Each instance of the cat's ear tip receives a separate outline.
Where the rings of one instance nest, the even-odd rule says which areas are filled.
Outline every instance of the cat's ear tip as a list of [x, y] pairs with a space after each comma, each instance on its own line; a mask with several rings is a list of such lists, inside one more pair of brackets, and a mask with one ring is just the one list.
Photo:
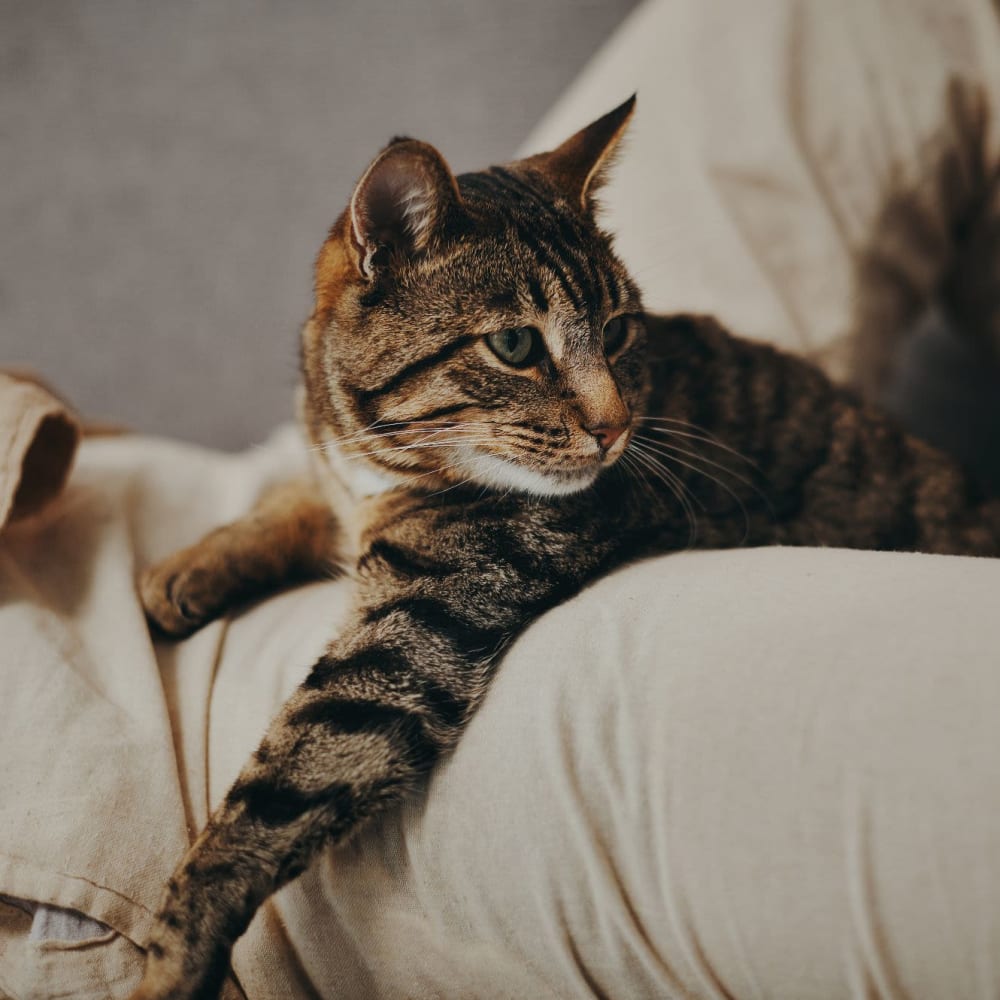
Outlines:
[[625, 122], [629, 121], [635, 111], [638, 93], [635, 91], [617, 107], [609, 113], [609, 117]]
[[401, 180], [407, 176], [433, 178], [435, 183], [451, 189], [457, 197], [457, 188], [450, 168], [444, 157], [435, 146], [423, 140], [397, 135], [375, 155], [358, 184], [355, 193], [364, 187], [366, 181], [394, 176]]
[[425, 141], [407, 136], [394, 136], [373, 158], [368, 168], [369, 173], [377, 164], [387, 161], [401, 161], [409, 158], [431, 160], [440, 165], [446, 166], [443, 156], [434, 146]]
[[633, 112], [637, 103], [638, 91], [633, 91], [630, 95], [608, 113], [609, 116], [622, 117], [627, 117]]

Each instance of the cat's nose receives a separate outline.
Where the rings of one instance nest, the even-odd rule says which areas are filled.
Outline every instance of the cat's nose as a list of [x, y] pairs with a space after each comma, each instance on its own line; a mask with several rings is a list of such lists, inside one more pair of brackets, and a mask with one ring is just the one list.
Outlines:
[[585, 430], [596, 439], [602, 450], [607, 451], [619, 439], [626, 429], [626, 425], [597, 425], [599, 426], [585, 427]]

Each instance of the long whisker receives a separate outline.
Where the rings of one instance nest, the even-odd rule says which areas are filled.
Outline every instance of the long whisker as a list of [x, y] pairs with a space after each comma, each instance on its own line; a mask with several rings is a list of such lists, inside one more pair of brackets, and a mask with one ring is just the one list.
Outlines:
[[360, 438], [380, 433], [398, 433], [397, 431], [387, 432], [384, 428], [397, 427], [404, 427], [409, 425], [410, 421], [402, 421], [387, 423], [382, 423], [377, 420], [364, 427], [342, 435], [333, 436], [315, 447], [322, 449], [330, 444], [342, 444]]
[[704, 505], [689, 489], [681, 477], [668, 468], [657, 458], [633, 438], [629, 446], [634, 450], [632, 456], [666, 484], [683, 508], [689, 525], [688, 548], [694, 545], [698, 531], [697, 515], [691, 502], [692, 497], [704, 511]]
[[671, 451], [661, 450], [659, 453], [669, 460], [678, 464], [704, 477], [718, 486], [728, 494], [738, 505], [743, 515], [745, 526], [744, 534], [739, 544], [744, 545], [749, 538], [751, 523], [749, 513], [744, 503], [735, 491], [731, 488], [719, 477], [679, 457]]
[[689, 450], [668, 442], [654, 440], [645, 435], [639, 435], [650, 447], [662, 454], [666, 453], [661, 449], [666, 449], [673, 453], [684, 455], [718, 469], [746, 487], [757, 495], [767, 508], [772, 517], [777, 517], [768, 497], [756, 484], [746, 477], [734, 471], [729, 467], [713, 460], [700, 453]]
[[473, 477], [471, 476], [443, 489], [435, 491], [429, 494], [429, 496], [437, 496], [458, 488], [473, 481]]
[[616, 471], [620, 469], [633, 478], [652, 499], [656, 499], [657, 495], [655, 489], [650, 481], [645, 469], [639, 465], [637, 458], [625, 451], [613, 467]]
[[[650, 478], [651, 474], [663, 482], [671, 493], [676, 497], [677, 493], [676, 488], [664, 476], [640, 461], [640, 456], [624, 452], [614, 467], [616, 471], [620, 469], [638, 483], [648, 496], [654, 501], [660, 499], [654, 483]], [[690, 519], [685, 508], [685, 514], [690, 528]]]
[[460, 467], [465, 463], [459, 460], [412, 477], [408, 481], [412, 483], [429, 476], [442, 474], [455, 468]]
[[684, 508], [689, 522], [696, 529], [698, 517], [694, 507], [696, 502], [704, 513], [705, 509], [699, 498], [692, 492], [682, 478], [652, 454], [642, 449], [636, 449], [636, 458], [655, 475], [670, 487], [671, 491]]
[[[650, 427], [649, 429], [658, 433], [688, 438], [706, 443], [725, 451], [757, 470], [761, 472], [759, 465], [753, 460], [721, 440], [715, 435], [699, 425], [673, 418], [659, 417], [641, 417], [637, 420], [646, 423], [663, 423], [685, 428], [685, 430], [680, 430], [673, 427]], [[699, 433], [690, 433], [694, 431]]]
[[[312, 446], [310, 450], [325, 450], [331, 446], [349, 444], [360, 439], [387, 437], [403, 434], [422, 434], [467, 428], [482, 428], [485, 423], [493, 424], [488, 421], [429, 421], [409, 420], [386, 423], [374, 422], [365, 427], [343, 435], [330, 437], [318, 445]], [[391, 431], [387, 428], [400, 428]]]
[[654, 472], [659, 474], [659, 478], [665, 483], [672, 494], [682, 506], [688, 527], [688, 536], [686, 548], [691, 549], [696, 543], [699, 531], [698, 517], [690, 498], [692, 496], [681, 478], [647, 455], [641, 459], [646, 465], [652, 467]]
[[667, 468], [660, 459], [655, 456], [663, 452], [656, 452], [643, 440], [634, 437], [629, 445], [630, 449], [635, 449], [636, 453], [644, 456], [647, 461], [655, 464], [655, 466], [676, 480], [679, 485], [683, 487], [693, 502], [698, 504], [703, 513], [707, 513], [707, 509], [698, 497], [685, 484], [683, 478], [674, 471]]
[[[378, 451], [359, 452], [345, 456], [346, 461], [373, 460], [377, 461], [394, 455], [400, 459], [412, 458], [417, 460], [420, 456], [411, 453], [418, 452], [428, 454], [436, 451], [439, 454], [458, 444], [486, 445], [492, 442], [488, 440], [479, 441], [468, 439], [463, 439], [459, 442], [450, 442], [432, 443], [383, 449]], [[392, 466], [399, 471], [409, 472], [418, 467], [411, 464], [400, 466]], [[449, 466], [437, 466], [431, 473]]]
[[425, 450], [446, 448], [461, 444], [483, 445], [493, 443], [494, 438], [485, 438], [457, 437], [445, 440], [416, 442], [411, 444], [392, 446], [365, 452], [355, 452], [344, 456], [348, 461], [378, 455], [384, 455], [417, 450]]

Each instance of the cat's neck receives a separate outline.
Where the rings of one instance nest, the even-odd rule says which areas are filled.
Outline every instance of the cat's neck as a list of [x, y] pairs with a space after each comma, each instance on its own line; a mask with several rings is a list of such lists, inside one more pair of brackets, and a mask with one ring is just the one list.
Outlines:
[[366, 459], [363, 455], [348, 454], [338, 445], [336, 432], [312, 411], [305, 391], [300, 391], [298, 403], [300, 422], [310, 447], [311, 464], [317, 481], [342, 530], [345, 553], [351, 558], [356, 558], [360, 552], [361, 538], [365, 528], [365, 505], [367, 501], [393, 490], [405, 480], [403, 476], [396, 476]]
[[339, 485], [346, 494], [352, 504], [357, 505], [370, 498], [386, 492], [396, 487], [402, 482], [402, 478], [393, 475], [361, 456], [345, 454], [335, 442], [327, 442], [322, 449], [323, 455]]

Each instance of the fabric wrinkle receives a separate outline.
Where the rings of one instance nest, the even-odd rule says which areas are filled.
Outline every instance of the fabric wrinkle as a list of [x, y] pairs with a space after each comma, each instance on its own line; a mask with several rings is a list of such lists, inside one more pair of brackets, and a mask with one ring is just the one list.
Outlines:
[[902, 986], [891, 955], [878, 899], [872, 860], [872, 831], [870, 817], [858, 785], [854, 784], [846, 790], [845, 829], [846, 848], [845, 855], [852, 964], [856, 965], [866, 987], [879, 1000], [912, 1000]]

